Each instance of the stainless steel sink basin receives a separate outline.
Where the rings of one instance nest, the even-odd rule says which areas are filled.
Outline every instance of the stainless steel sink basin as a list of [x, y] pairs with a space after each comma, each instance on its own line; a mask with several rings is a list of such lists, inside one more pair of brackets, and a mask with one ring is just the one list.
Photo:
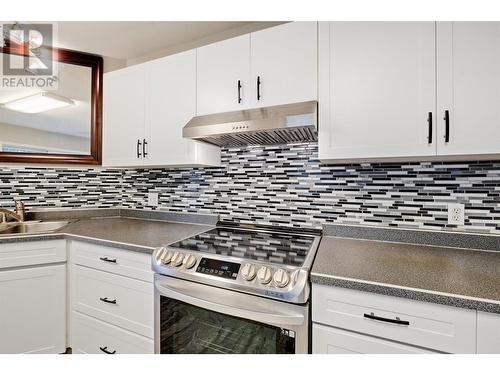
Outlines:
[[71, 222], [69, 221], [50, 221], [45, 222], [32, 222], [10, 223], [0, 224], [0, 235], [27, 234], [53, 232], [59, 230]]
[[17, 223], [0, 223], [0, 232], [1, 232], [8, 229], [9, 228], [10, 228], [15, 225], [17, 225]]

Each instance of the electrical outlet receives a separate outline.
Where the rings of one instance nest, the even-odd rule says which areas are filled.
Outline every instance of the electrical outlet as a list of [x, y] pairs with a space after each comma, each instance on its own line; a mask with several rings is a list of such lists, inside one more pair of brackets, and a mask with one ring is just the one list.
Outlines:
[[158, 193], [153, 192], [149, 192], [148, 195], [148, 206], [158, 207]]
[[465, 212], [464, 204], [456, 203], [449, 203], [448, 206], [448, 224], [460, 225], [464, 225], [464, 210]]

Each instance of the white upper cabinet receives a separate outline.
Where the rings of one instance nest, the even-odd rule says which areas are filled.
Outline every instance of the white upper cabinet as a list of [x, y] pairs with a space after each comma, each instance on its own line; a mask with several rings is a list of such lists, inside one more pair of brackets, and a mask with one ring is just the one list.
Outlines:
[[167, 163], [172, 166], [179, 165], [220, 165], [220, 147], [183, 138], [182, 133], [182, 128], [192, 117], [196, 116], [196, 50], [191, 50], [186, 52], [153, 61], [147, 64], [146, 93], [146, 118], [145, 137], [147, 144], [144, 165], [161, 165]]
[[[438, 123], [438, 154], [443, 155], [489, 154], [500, 152], [500, 22], [437, 22], [437, 49], [438, 109], [437, 117]], [[448, 126], [446, 126], [446, 113], [448, 118]]]
[[319, 28], [319, 158], [328, 161], [352, 159], [372, 159], [390, 157], [430, 156], [436, 154], [435, 122], [428, 122], [430, 116], [435, 120], [435, 22], [321, 22]]
[[201, 115], [313, 100], [317, 100], [317, 22], [292, 22], [202, 47], [197, 49], [197, 114]]
[[251, 33], [251, 69], [252, 97], [254, 107], [269, 106], [299, 102], [317, 100], [317, 22], [293, 22]]
[[142, 163], [142, 144], [144, 137], [145, 105], [144, 99], [145, 93], [145, 69], [140, 65], [104, 74], [103, 87], [103, 142], [102, 146], [103, 160], [103, 166], [119, 166], [138, 165]]
[[225, 112], [248, 108], [252, 97], [249, 86], [250, 82], [250, 34], [241, 36], [205, 46], [197, 49], [197, 115], [204, 115], [210, 113]]
[[[322, 161], [342, 161], [352, 159], [415, 158], [433, 159], [475, 156], [477, 158], [487, 158], [500, 153], [500, 60], [500, 22], [332, 22], [319, 25], [319, 100], [320, 104], [319, 155]], [[432, 114], [432, 126], [428, 120]]]
[[220, 147], [182, 138], [182, 128], [196, 113], [196, 51], [192, 50], [106, 74], [104, 76], [104, 120], [103, 165], [124, 167], [129, 166], [215, 166], [220, 165]]

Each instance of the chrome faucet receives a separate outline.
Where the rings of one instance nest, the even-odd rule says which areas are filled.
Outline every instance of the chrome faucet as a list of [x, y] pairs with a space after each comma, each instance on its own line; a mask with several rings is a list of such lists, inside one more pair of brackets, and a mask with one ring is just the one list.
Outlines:
[[23, 202], [19, 200], [15, 200], [15, 210], [13, 211], [8, 210], [0, 207], [0, 212], [1, 222], [4, 223], [7, 221], [7, 217], [9, 217], [19, 222], [23, 222], [25, 219], [25, 212], [26, 214], [25, 206]]

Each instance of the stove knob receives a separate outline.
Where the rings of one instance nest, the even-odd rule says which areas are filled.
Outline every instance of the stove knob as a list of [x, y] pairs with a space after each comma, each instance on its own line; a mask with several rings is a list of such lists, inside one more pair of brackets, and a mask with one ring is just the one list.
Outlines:
[[183, 262], [183, 266], [184, 265], [186, 269], [189, 269], [193, 267], [196, 263], [196, 257], [193, 255], [189, 254], [184, 258]]
[[163, 253], [160, 259], [163, 264], [169, 264], [171, 261], [173, 256], [173, 252], [169, 250], [167, 250], [167, 251]]
[[277, 287], [282, 288], [289, 284], [290, 278], [288, 272], [282, 269], [279, 269], [274, 273], [273, 278], [274, 283]]
[[175, 252], [173, 256], [171, 261], [173, 266], [177, 267], [181, 265], [183, 261], [184, 257], [184, 255], [183, 254], [179, 252]]
[[261, 284], [268, 284], [271, 280], [272, 276], [271, 271], [268, 267], [262, 266], [259, 270], [257, 274], [257, 276]]
[[255, 267], [253, 265], [246, 263], [248, 264], [245, 264], [241, 271], [241, 273], [244, 279], [248, 281], [250, 281], [254, 279], [256, 275]]
[[298, 281], [299, 276], [300, 274], [300, 270], [298, 269], [292, 273], [291, 278], [292, 285], [296, 284]]
[[166, 250], [165, 247], [161, 247], [160, 249], [159, 247], [156, 253], [156, 258], [158, 261], [158, 262], [160, 261], [162, 256], [164, 255]]

